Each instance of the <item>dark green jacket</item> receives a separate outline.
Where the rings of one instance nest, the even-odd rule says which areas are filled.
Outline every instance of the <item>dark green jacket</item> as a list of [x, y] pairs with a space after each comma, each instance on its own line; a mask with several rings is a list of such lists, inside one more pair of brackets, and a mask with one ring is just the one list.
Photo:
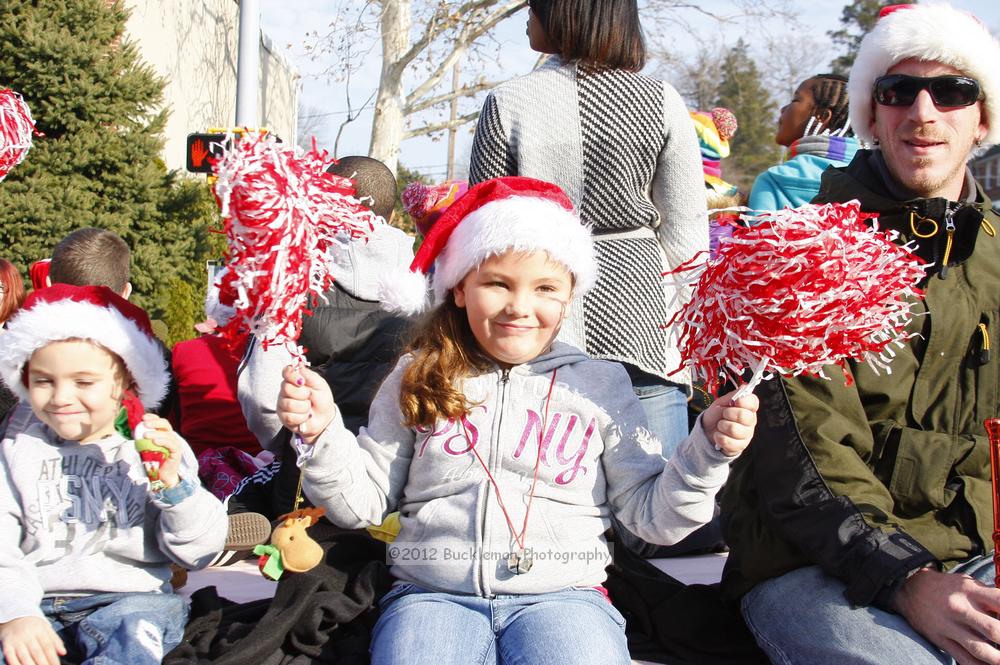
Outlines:
[[[998, 414], [1000, 395], [1000, 358], [983, 353], [989, 342], [1000, 337], [1000, 239], [986, 230], [1000, 230], [1000, 220], [980, 190], [977, 206], [964, 205], [954, 216], [956, 231], [944, 280], [939, 267], [933, 267], [923, 285], [927, 298], [915, 307], [911, 329], [921, 333], [896, 351], [890, 373], [876, 373], [865, 363], [849, 362], [854, 385], [846, 385], [839, 367], [827, 368], [829, 379], [801, 378], [763, 382], [757, 392], [762, 401], [758, 431], [748, 450], [736, 462], [722, 500], [724, 536], [731, 549], [723, 580], [723, 589], [730, 598], [739, 597], [757, 583], [807, 565], [817, 565], [846, 584], [848, 598], [855, 606], [872, 604], [889, 610], [892, 594], [909, 571], [935, 561], [946, 568], [973, 555], [992, 550], [993, 525], [989, 451], [983, 421]], [[921, 240], [917, 253], [940, 264], [945, 252], [945, 200], [894, 200], [871, 152], [861, 150], [848, 167], [826, 170], [816, 202], [861, 200], [863, 210], [880, 213], [879, 227], [899, 229], [902, 243], [912, 239], [910, 212], [939, 220], [939, 235]], [[918, 231], [927, 233], [934, 227], [925, 221]], [[986, 224], [978, 212], [986, 209]]]

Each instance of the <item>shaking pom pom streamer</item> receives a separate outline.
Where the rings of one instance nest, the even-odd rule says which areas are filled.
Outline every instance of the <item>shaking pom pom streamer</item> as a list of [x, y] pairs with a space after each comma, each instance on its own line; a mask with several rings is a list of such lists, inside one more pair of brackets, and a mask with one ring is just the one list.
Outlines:
[[669, 273], [681, 283], [693, 284], [692, 297], [669, 322], [679, 339], [683, 367], [689, 367], [714, 395], [725, 378], [737, 384], [748, 367], [753, 376], [739, 394], [746, 394], [776, 373], [786, 376], [805, 374], [826, 378], [821, 368], [832, 363], [840, 366], [848, 383], [853, 379], [845, 367], [846, 359], [865, 360], [873, 370], [891, 372], [889, 365], [897, 347], [914, 334], [907, 331], [913, 305], [924, 293], [916, 286], [925, 275], [925, 264], [908, 245], [897, 245], [895, 230], [879, 231], [873, 216], [861, 213], [859, 203], [812, 205], [761, 214], [750, 227], [736, 226], [731, 237], [721, 238], [717, 258], [699, 262], [700, 255]]
[[319, 296], [333, 284], [327, 252], [334, 243], [367, 241], [376, 224], [383, 223], [354, 196], [354, 186], [348, 179], [326, 173], [327, 166], [336, 161], [314, 147], [302, 157], [296, 156], [292, 147], [279, 144], [272, 136], [244, 133], [214, 166], [218, 179], [214, 187], [221, 208], [228, 245], [228, 269], [219, 282], [221, 296], [231, 299], [237, 315], [221, 330], [231, 339], [247, 329], [258, 337], [265, 349], [272, 345], [284, 345], [298, 362], [304, 362], [304, 353], [297, 343], [309, 294]]
[[31, 147], [32, 143], [32, 135], [35, 130], [35, 124], [28, 108], [21, 95], [8, 88], [2, 88], [0, 92], [0, 182], [4, 179], [11, 169], [22, 161]]

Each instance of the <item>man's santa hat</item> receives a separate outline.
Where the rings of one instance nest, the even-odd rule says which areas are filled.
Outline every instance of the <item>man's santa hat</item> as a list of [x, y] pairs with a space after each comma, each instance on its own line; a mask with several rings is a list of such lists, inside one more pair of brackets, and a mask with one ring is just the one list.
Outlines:
[[563, 265], [575, 277], [574, 296], [584, 295], [593, 285], [597, 276], [598, 267], [590, 230], [582, 224], [566, 194], [556, 185], [527, 177], [504, 177], [482, 182], [472, 187], [446, 210], [429, 230], [407, 273], [386, 274], [379, 298], [387, 309], [412, 313], [422, 310], [426, 304], [428, 274], [433, 267], [432, 285], [435, 305], [444, 302], [447, 293], [469, 273], [489, 258], [508, 251], [521, 252], [545, 251], [553, 261]]
[[0, 376], [6, 385], [22, 399], [28, 398], [25, 367], [35, 351], [53, 342], [78, 339], [92, 342], [120, 357], [132, 378], [142, 404], [149, 409], [156, 407], [167, 393], [169, 376], [165, 358], [153, 334], [146, 312], [102, 286], [76, 286], [57, 284], [29, 293], [22, 307], [7, 323], [7, 331], [0, 335]]
[[873, 118], [873, 88], [875, 80], [901, 61], [912, 58], [947, 65], [978, 81], [985, 98], [984, 115], [990, 130], [982, 142], [983, 149], [1000, 141], [1000, 44], [977, 18], [970, 14], [941, 3], [906, 4], [884, 7], [874, 28], [863, 38], [850, 73], [848, 85], [850, 123], [860, 141], [870, 144], [874, 143], [870, 125]]

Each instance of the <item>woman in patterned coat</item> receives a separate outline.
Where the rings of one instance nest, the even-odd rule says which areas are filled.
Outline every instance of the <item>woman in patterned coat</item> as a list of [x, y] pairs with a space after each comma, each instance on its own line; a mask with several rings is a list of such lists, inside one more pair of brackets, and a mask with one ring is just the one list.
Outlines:
[[601, 271], [596, 287], [574, 307], [561, 336], [596, 357], [625, 364], [653, 431], [663, 443], [667, 458], [687, 434], [686, 400], [690, 389], [687, 371], [671, 374], [679, 365], [679, 353], [665, 325], [689, 294], [661, 275], [708, 248], [708, 227], [699, 147], [689, 115], [678, 93], [669, 84], [639, 74], [646, 57], [636, 0], [529, 0], [528, 38], [532, 49], [553, 56], [532, 73], [500, 85], [486, 98], [475, 136], [470, 167], [470, 184], [505, 175], [528, 176], [556, 183], [570, 195], [584, 222], [593, 228]]

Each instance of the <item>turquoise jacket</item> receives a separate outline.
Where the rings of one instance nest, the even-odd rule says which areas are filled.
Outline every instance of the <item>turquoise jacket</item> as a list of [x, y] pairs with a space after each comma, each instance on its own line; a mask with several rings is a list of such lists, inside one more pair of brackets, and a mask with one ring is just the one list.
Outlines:
[[853, 159], [858, 147], [856, 139], [852, 137], [810, 136], [797, 140], [790, 148], [790, 158], [782, 164], [772, 167], [757, 177], [753, 185], [747, 205], [755, 211], [778, 210], [788, 207], [798, 207], [810, 202], [818, 193], [822, 173], [830, 166], [838, 167], [847, 165]]

